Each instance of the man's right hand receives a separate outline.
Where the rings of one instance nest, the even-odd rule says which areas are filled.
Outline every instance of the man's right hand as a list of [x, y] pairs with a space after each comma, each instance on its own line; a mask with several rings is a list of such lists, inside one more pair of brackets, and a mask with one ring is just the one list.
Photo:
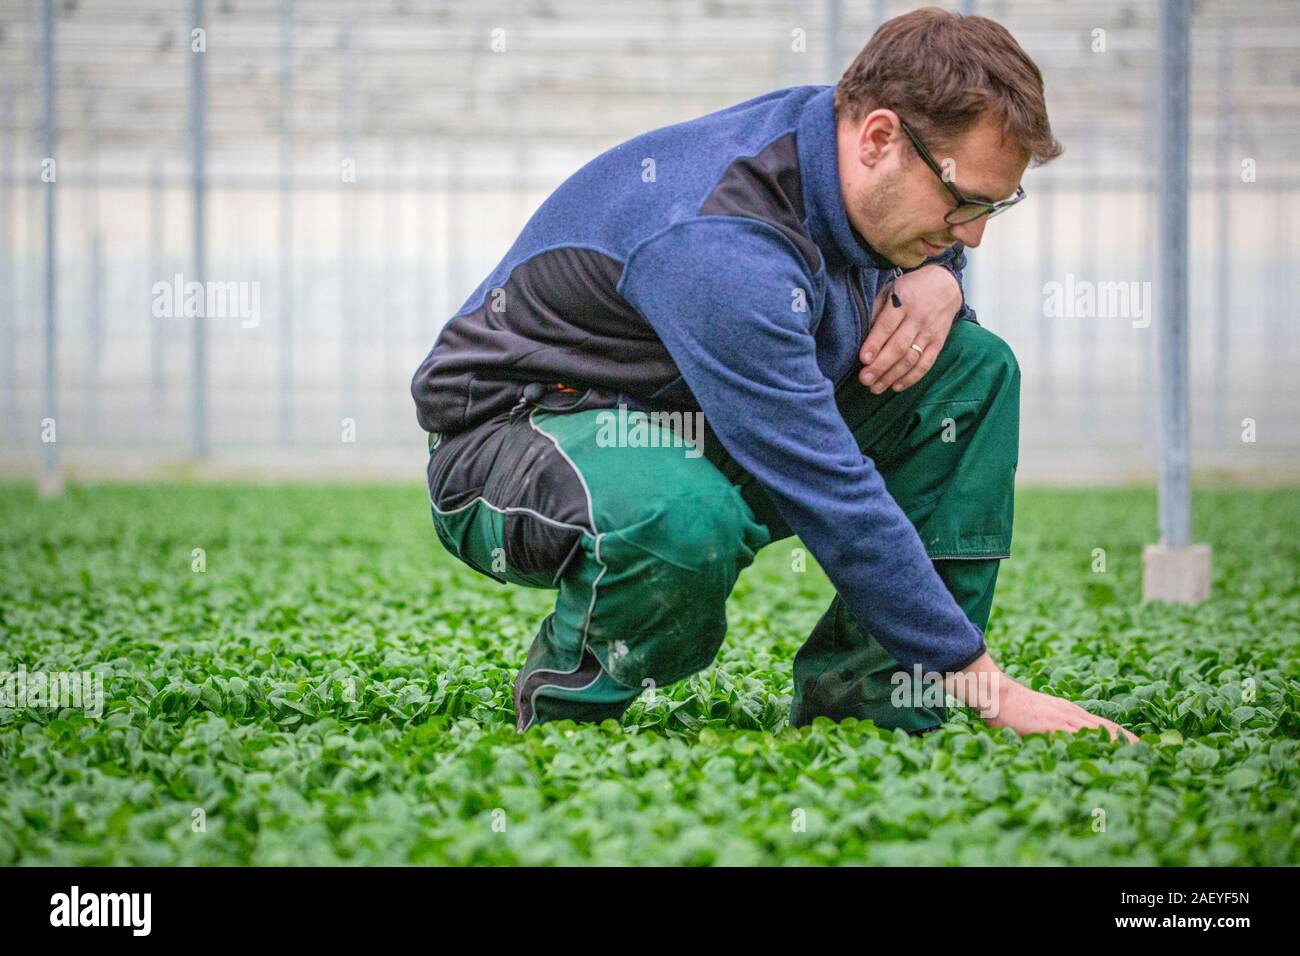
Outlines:
[[993, 727], [1010, 727], [1022, 736], [1031, 733], [1049, 733], [1060, 729], [1072, 733], [1085, 728], [1106, 727], [1113, 741], [1122, 733], [1130, 743], [1138, 743], [1138, 738], [1128, 730], [1111, 721], [1092, 714], [1073, 702], [1036, 691], [1007, 678], [1002, 688], [1000, 706], [997, 716], [985, 719]]
[[1010, 727], [1022, 736], [1032, 733], [1049, 733], [1060, 729], [1072, 733], [1085, 728], [1106, 727], [1113, 742], [1122, 733], [1130, 743], [1138, 743], [1138, 738], [1128, 730], [1109, 720], [1096, 716], [1070, 701], [1032, 690], [1006, 676], [987, 652], [945, 683], [947, 691], [980, 714], [987, 724], [994, 727]]

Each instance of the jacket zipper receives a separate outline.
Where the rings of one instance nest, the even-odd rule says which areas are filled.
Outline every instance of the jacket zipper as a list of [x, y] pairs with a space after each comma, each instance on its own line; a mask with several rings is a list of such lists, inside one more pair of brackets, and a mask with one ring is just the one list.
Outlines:
[[835, 386], [836, 394], [850, 381], [855, 381], [860, 367], [859, 353], [867, 332], [867, 325], [868, 319], [865, 298], [861, 290], [861, 269], [855, 266], [850, 268], [848, 278], [852, 300], [857, 310], [859, 333], [857, 337], [858, 347], [855, 351], [854, 359], [848, 372]]
[[865, 300], [861, 290], [861, 269], [855, 266], [850, 269], [849, 282], [852, 296], [858, 311], [859, 339], [863, 339], [867, 331], [868, 316]]
[[[859, 327], [859, 350], [869, 330], [865, 298], [861, 290], [861, 271], [860, 267], [855, 266], [850, 269], [849, 282], [851, 294], [858, 311]], [[836, 393], [851, 380], [856, 380], [861, 367], [857, 354], [850, 370], [835, 386]], [[903, 268], [895, 266], [891, 269], [892, 281], [896, 282], [904, 273]]]

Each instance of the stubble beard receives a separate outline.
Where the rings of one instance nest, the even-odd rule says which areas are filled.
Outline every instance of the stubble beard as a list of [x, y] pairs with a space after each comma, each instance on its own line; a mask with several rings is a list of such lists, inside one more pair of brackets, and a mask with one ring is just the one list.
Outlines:
[[[888, 176], [874, 186], [865, 189], [860, 201], [859, 210], [862, 221], [869, 224], [875, 234], [888, 237], [896, 231], [892, 225], [901, 208], [901, 190], [895, 176]], [[897, 265], [907, 267], [916, 264], [902, 259], [915, 258], [914, 253], [910, 253], [906, 245], [900, 247], [891, 245], [887, 238], [873, 241], [869, 235], [862, 235], [875, 251]]]

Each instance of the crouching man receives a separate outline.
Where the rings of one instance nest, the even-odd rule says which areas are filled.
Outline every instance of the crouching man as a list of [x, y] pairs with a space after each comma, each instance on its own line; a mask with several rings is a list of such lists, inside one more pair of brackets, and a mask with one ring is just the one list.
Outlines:
[[542, 621], [513, 689], [519, 729], [550, 719], [616, 720], [647, 686], [662, 687], [709, 666], [725, 638], [725, 602], [740, 572], [763, 546], [798, 535], [827, 572], [837, 595], [795, 658], [791, 723], [851, 716], [920, 733], [945, 721], [944, 707], [915, 688], [900, 696], [898, 675], [939, 673], [949, 694], [1021, 733], [1102, 726], [1133, 736], [1070, 702], [1032, 691], [1002, 675], [983, 644], [1000, 562], [1010, 554], [1019, 425], [1019, 367], [1007, 344], [980, 325], [962, 296], [963, 249], [978, 246], [988, 221], [1024, 199], [1023, 170], [1061, 154], [1046, 116], [1041, 73], [1006, 30], [992, 21], [929, 8], [883, 24], [835, 86], [784, 88], [694, 120], [645, 133], [598, 156], [558, 187], [533, 216], [507, 254], [445, 326], [411, 383], [419, 421], [430, 437], [427, 476], [434, 525], [444, 547], [481, 573], [511, 584], [558, 589], [555, 609]]

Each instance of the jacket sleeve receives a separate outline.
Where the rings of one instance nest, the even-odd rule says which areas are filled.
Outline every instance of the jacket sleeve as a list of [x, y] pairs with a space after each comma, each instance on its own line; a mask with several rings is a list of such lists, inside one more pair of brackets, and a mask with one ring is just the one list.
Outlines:
[[967, 263], [964, 247], [960, 242], [939, 255], [928, 259], [921, 265], [937, 264], [942, 266], [952, 273], [958, 284], [962, 294], [962, 306], [955, 316], [954, 320], [966, 320], [979, 324], [975, 311], [966, 303], [963, 278], [963, 274]]
[[834, 399], [834, 385], [818, 367], [812, 319], [820, 310], [813, 278], [800, 252], [781, 232], [763, 222], [736, 217], [704, 217], [681, 223], [641, 244], [628, 259], [618, 291], [640, 311], [664, 343], [725, 450], [766, 489], [783, 518], [810, 549], [854, 616], [905, 667], [944, 672], [962, 669], [984, 651], [983, 633], [967, 619], [938, 575], [914, 527], [890, 495], [878, 470], [859, 448]]

